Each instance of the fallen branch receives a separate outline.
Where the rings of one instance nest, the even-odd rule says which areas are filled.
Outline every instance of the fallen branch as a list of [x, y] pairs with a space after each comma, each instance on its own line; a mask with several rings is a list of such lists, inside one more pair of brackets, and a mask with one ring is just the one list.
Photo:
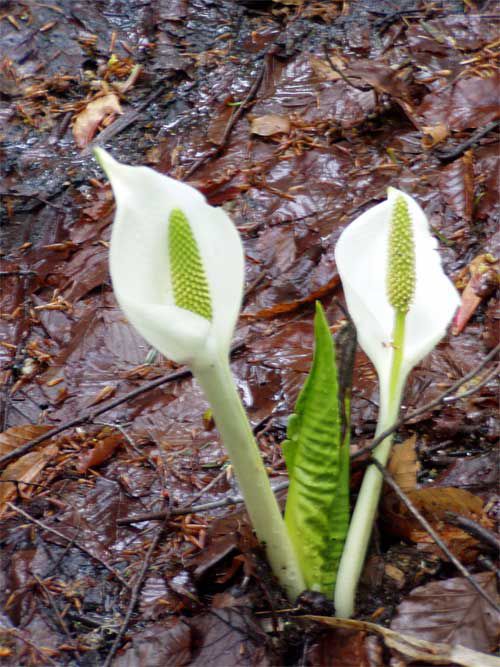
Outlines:
[[500, 121], [496, 120], [489, 123], [472, 134], [470, 138], [461, 143], [455, 148], [447, 150], [442, 150], [436, 149], [434, 152], [437, 158], [442, 162], [449, 162], [459, 157], [467, 150], [476, 144], [477, 142], [491, 131], [500, 125]]
[[452, 511], [448, 511], [445, 513], [446, 521], [460, 528], [482, 542], [492, 547], [497, 553], [500, 552], [500, 541], [495, 533], [468, 517], [460, 515]]
[[182, 180], [186, 180], [201, 166], [208, 160], [220, 154], [225, 147], [228, 141], [233, 128], [236, 123], [246, 110], [251, 101], [254, 99], [261, 85], [267, 67], [269, 53], [266, 53], [261, 66], [246, 96], [239, 106], [235, 108], [226, 125], [219, 145], [211, 149], [199, 157], [187, 170], [183, 175]]

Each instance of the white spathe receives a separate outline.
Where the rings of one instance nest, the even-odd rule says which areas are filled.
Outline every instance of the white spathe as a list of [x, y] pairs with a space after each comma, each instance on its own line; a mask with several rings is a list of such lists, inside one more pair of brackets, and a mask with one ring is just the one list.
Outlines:
[[[228, 355], [232, 336], [240, 310], [244, 283], [244, 256], [240, 237], [233, 223], [223, 209], [210, 206], [203, 195], [190, 186], [161, 174], [149, 168], [124, 165], [118, 162], [103, 149], [98, 148], [93, 152], [110, 180], [116, 200], [116, 212], [112, 230], [110, 252], [110, 270], [114, 291], [120, 306], [131, 323], [151, 345], [173, 361], [201, 367], [211, 364], [214, 358]], [[212, 307], [212, 321], [175, 305], [170, 274], [168, 240], [168, 224], [172, 209], [180, 209], [187, 218], [198, 247], [208, 283]]]
[[359, 343], [374, 365], [379, 376], [381, 409], [388, 404], [388, 394], [393, 352], [391, 346], [394, 323], [394, 310], [388, 300], [386, 284], [390, 224], [395, 201], [401, 195], [407, 202], [412, 222], [415, 250], [415, 267], [416, 279], [415, 294], [406, 318], [404, 353], [398, 390], [402, 391], [406, 378], [413, 367], [429, 353], [444, 335], [447, 327], [460, 303], [458, 292], [443, 270], [436, 240], [431, 233], [426, 215], [415, 200], [404, 192], [391, 187], [388, 191], [387, 200], [369, 209], [352, 222], [341, 234], [335, 249], [335, 257], [350, 315], [356, 325]]

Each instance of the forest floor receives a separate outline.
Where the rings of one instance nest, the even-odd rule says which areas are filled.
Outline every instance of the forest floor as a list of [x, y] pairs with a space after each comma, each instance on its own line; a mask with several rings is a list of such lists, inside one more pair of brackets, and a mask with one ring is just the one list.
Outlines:
[[[495, 519], [498, 513], [497, 388], [494, 372], [498, 329], [495, 290], [498, 286], [499, 231], [498, 64], [500, 15], [495, 1], [440, 2], [331, 0], [209, 0], [11, 1], [0, 2], [0, 213], [3, 231], [1, 308], [0, 541], [0, 663], [9, 667], [40, 665], [100, 665], [122, 667], [284, 665], [362, 667], [429, 663], [428, 648], [408, 648], [404, 635], [490, 653], [497, 647], [498, 616], [492, 605], [496, 579]], [[156, 355], [124, 319], [111, 291], [107, 255], [115, 200], [90, 149], [101, 144], [124, 163], [145, 165], [190, 183], [231, 214], [243, 238], [247, 263], [245, 302], [235, 338], [232, 368], [274, 484], [287, 478], [280, 446], [288, 419], [311, 362], [314, 301], [321, 298], [333, 331], [344, 321], [343, 297], [333, 251], [341, 230], [364, 210], [383, 200], [389, 184], [405, 190], [420, 202], [439, 241], [444, 268], [462, 294], [461, 321], [411, 375], [404, 398], [404, 413], [420, 408], [491, 357], [461, 391], [466, 395], [423, 413], [399, 429], [391, 474], [472, 576], [479, 591], [459, 571], [397, 495], [386, 490], [359, 592], [356, 620], [377, 623], [380, 631], [358, 622], [350, 630], [327, 627], [325, 607], [306, 600], [293, 608], [270, 576], [237, 497], [238, 490], [200, 390], [187, 371]], [[352, 453], [373, 439], [377, 419], [378, 385], [372, 365], [358, 350], [353, 380]], [[353, 466], [351, 495], [355, 498], [367, 458]]]

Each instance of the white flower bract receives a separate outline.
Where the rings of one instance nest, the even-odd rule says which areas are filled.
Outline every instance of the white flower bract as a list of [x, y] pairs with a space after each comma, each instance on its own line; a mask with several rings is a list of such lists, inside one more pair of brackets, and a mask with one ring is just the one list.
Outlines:
[[395, 200], [399, 197], [405, 197], [412, 222], [415, 251], [415, 293], [406, 317], [406, 333], [400, 383], [401, 390], [410, 370], [428, 354], [443, 336], [460, 302], [458, 292], [443, 270], [438, 252], [436, 239], [432, 236], [426, 215], [414, 199], [400, 190], [389, 188], [387, 200], [369, 209], [352, 222], [341, 234], [335, 249], [335, 257], [349, 312], [356, 326], [359, 343], [376, 368], [380, 380], [381, 406], [387, 403], [387, 398], [393, 353], [391, 346], [394, 321], [394, 310], [388, 301], [387, 282], [388, 245], [391, 218]]
[[[124, 165], [118, 162], [102, 149], [97, 148], [94, 153], [111, 182], [116, 201], [116, 212], [112, 231], [110, 251], [110, 270], [114, 291], [120, 306], [129, 320], [147, 341], [167, 357], [175, 362], [203, 366], [211, 363], [215, 356], [227, 356], [241, 304], [244, 280], [244, 257], [240, 237], [233, 223], [223, 209], [210, 206], [203, 195], [191, 186], [163, 175], [149, 168]], [[176, 305], [170, 272], [170, 259], [168, 243], [168, 228], [171, 212], [176, 209], [182, 211], [188, 222], [197, 246], [208, 285], [213, 315], [209, 320], [196, 313]]]

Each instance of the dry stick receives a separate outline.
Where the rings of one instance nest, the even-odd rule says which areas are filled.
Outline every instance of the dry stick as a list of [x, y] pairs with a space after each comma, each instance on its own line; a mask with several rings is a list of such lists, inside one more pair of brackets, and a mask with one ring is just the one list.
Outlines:
[[262, 82], [267, 66], [267, 59], [268, 53], [265, 53], [262, 64], [247, 94], [242, 102], [233, 112], [228, 121], [219, 145], [208, 151], [197, 159], [185, 173], [181, 180], [186, 180], [205, 162], [209, 159], [216, 156], [224, 149], [233, 128], [236, 123], [243, 114], [249, 104], [255, 97]]
[[28, 646], [37, 654], [50, 665], [53, 665], [54, 667], [58, 667], [58, 663], [57, 663], [48, 655], [46, 655], [47, 651], [52, 650], [47, 648], [38, 646], [34, 643], [23, 636], [22, 631], [17, 628], [7, 628], [1, 632], [14, 637], [24, 643]]
[[332, 70], [340, 76], [347, 85], [360, 91], [367, 91], [372, 89], [374, 87], [370, 86], [356, 85], [350, 80], [342, 70], [335, 66], [328, 52], [327, 46], [324, 44], [324, 54], [329, 65]]
[[[351, 460], [355, 460], [376, 447], [385, 439], [408, 421], [438, 406], [443, 402], [447, 404], [461, 399], [466, 394], [449, 397], [448, 395], [454, 392], [476, 375], [486, 366], [486, 364], [498, 354], [500, 350], [500, 343], [481, 361], [481, 363], [439, 395], [437, 398], [414, 411], [405, 415], [392, 426], [384, 431], [369, 444], [351, 455]], [[481, 387], [482, 384], [466, 393], [469, 395]]]
[[125, 617], [123, 622], [102, 667], [110, 667], [113, 658], [121, 643], [128, 626], [137, 603], [142, 585], [151, 561], [152, 555], [158, 544], [166, 525], [166, 522], [159, 528], [148, 549], [136, 581], [133, 586], [129, 603]]
[[[0, 458], [0, 466], [26, 453], [36, 446], [70, 428], [86, 422], [92, 422], [95, 418], [108, 411], [120, 405], [164, 384], [191, 377], [192, 373], [189, 369], [184, 369], [161, 377], [146, 384], [120, 397], [98, 409], [85, 412], [80, 416], [70, 420], [15, 449]], [[235, 345], [231, 348], [231, 354], [243, 347], [244, 343], [240, 342]]]
[[[117, 525], [126, 525], [143, 521], [158, 520], [164, 519], [168, 516], [177, 516], [201, 512], [232, 505], [243, 503], [244, 501], [242, 496], [226, 496], [222, 499], [196, 505], [185, 506], [171, 509], [168, 513], [166, 511], [148, 512], [117, 519]], [[288, 488], [289, 484], [288, 479], [272, 487], [275, 493], [281, 490]]]
[[500, 125], [500, 121], [496, 120], [491, 122], [482, 128], [480, 128], [470, 136], [471, 137], [460, 144], [456, 147], [447, 151], [436, 149], [434, 152], [439, 161], [446, 162], [451, 161], [461, 156], [464, 152], [470, 148], [491, 131]]
[[[10, 509], [24, 517], [28, 521], [36, 525], [40, 528], [68, 542], [72, 542], [72, 539], [55, 529], [46, 525], [10, 502], [5, 503]], [[130, 588], [130, 584], [126, 580], [122, 578], [120, 574], [105, 561], [97, 555], [93, 553], [83, 545], [76, 541], [72, 544], [93, 559], [97, 561], [111, 573], [121, 584], [127, 588]]]
[[412, 514], [432, 538], [441, 550], [467, 580], [470, 584], [492, 607], [495, 611], [500, 612], [500, 608], [496, 603], [489, 595], [476, 581], [464, 566], [454, 555], [430, 524], [414, 505], [411, 500], [395, 481], [392, 476], [378, 460], [371, 458], [370, 463], [375, 465], [383, 477], [385, 482], [390, 486]]
[[461, 393], [456, 396], [446, 397], [443, 399], [445, 403], [449, 403], [461, 399], [465, 398], [477, 392], [481, 388], [487, 384], [491, 380], [500, 372], [500, 364], [497, 364], [497, 366], [493, 367], [491, 371], [487, 373], [484, 377], [479, 383], [468, 390]]
[[470, 534], [474, 537], [494, 548], [498, 552], [500, 552], [500, 541], [494, 532], [481, 525], [468, 517], [460, 515], [452, 511], [448, 511], [445, 513], [446, 521], [459, 527]]

